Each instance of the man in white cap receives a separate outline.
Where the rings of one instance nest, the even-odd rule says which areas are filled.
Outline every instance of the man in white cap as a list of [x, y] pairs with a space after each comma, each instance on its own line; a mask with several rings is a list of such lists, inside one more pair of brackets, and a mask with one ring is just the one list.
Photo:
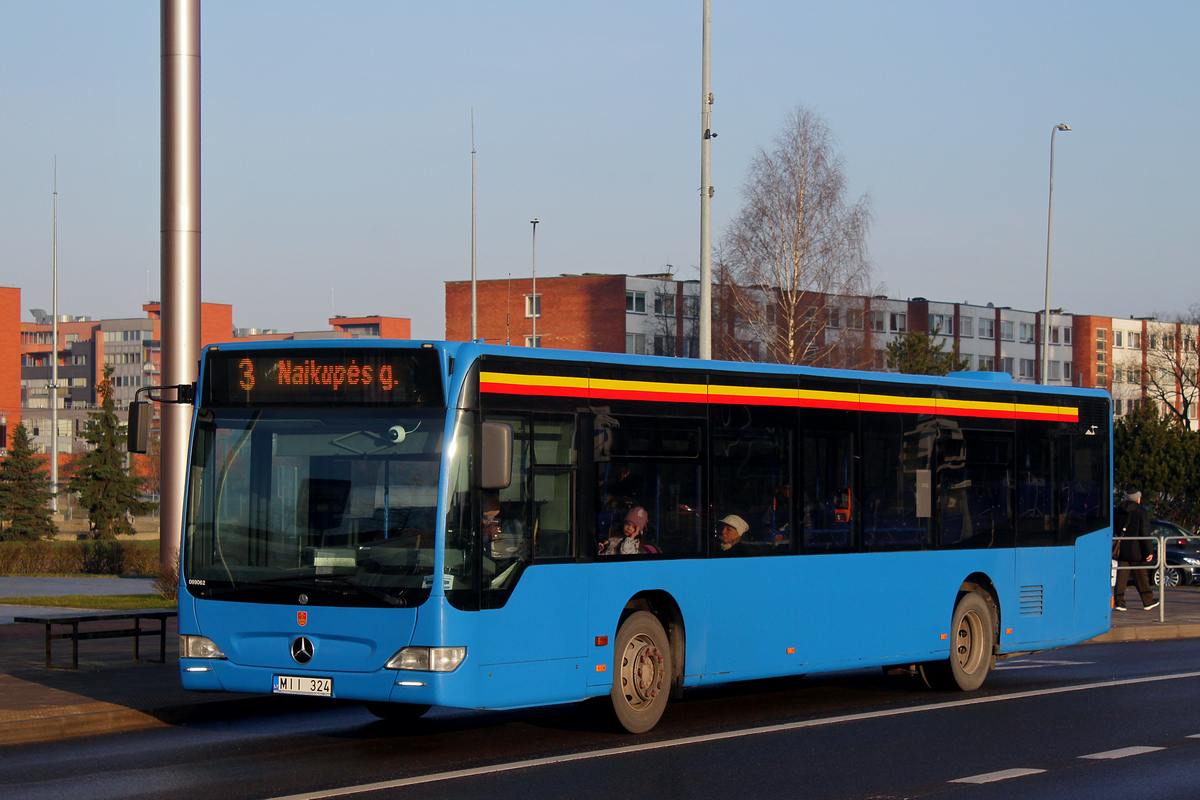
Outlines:
[[1114, 537], [1121, 539], [1114, 545], [1114, 555], [1119, 564], [1114, 591], [1114, 610], [1126, 611], [1125, 596], [1131, 573], [1145, 610], [1157, 608], [1159, 600], [1155, 598], [1146, 569], [1129, 569], [1133, 566], [1144, 566], [1154, 559], [1152, 542], [1148, 540], [1121, 537], [1145, 537], [1150, 535], [1150, 524], [1148, 512], [1141, 504], [1142, 494], [1139, 490], [1127, 493], [1126, 499], [1116, 510], [1114, 517]]
[[718, 552], [719, 555], [746, 555], [746, 548], [741, 539], [747, 531], [749, 526], [740, 516], [731, 514], [718, 521], [718, 532], [717, 536], [720, 548]]

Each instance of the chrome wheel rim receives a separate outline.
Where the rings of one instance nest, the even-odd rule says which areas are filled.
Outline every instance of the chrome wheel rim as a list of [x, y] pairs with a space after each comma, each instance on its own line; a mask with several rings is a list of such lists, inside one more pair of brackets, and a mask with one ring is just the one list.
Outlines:
[[620, 662], [620, 675], [623, 694], [629, 706], [634, 709], [641, 709], [649, 706], [664, 689], [664, 661], [661, 651], [652, 639], [644, 634], [639, 634], [630, 639], [623, 652]]

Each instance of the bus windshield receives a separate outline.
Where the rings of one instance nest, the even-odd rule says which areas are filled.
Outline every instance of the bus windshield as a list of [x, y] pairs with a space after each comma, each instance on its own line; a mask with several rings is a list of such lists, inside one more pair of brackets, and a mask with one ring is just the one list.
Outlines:
[[295, 602], [299, 592], [313, 605], [372, 606], [412, 606], [424, 601], [431, 589], [444, 411], [374, 408], [287, 407], [259, 409], [205, 409], [199, 413], [192, 452], [183, 567], [189, 591], [200, 597], [256, 602]]

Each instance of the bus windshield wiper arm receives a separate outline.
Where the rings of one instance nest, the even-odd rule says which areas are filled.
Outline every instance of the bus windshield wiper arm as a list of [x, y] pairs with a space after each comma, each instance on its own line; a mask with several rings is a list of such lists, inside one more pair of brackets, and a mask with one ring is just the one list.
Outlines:
[[295, 588], [321, 591], [340, 591], [344, 593], [351, 590], [396, 607], [409, 607], [405, 599], [376, 588], [359, 584], [351, 580], [353, 573], [320, 575], [308, 573], [309, 574], [287, 576], [248, 581], [241, 581], [231, 586], [218, 588], [214, 594], [225, 594], [247, 589], [260, 588], [278, 589], [290, 586]]
[[377, 588], [360, 584], [352, 580], [352, 574], [338, 574], [340, 575], [319, 576], [323, 578], [333, 578], [338, 585], [355, 590], [367, 596], [384, 601], [395, 607], [407, 607], [407, 603], [403, 597], [399, 597]]

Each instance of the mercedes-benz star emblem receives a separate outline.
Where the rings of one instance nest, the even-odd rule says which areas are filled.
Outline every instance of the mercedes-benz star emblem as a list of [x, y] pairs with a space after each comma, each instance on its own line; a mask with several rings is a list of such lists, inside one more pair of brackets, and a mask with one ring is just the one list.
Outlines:
[[292, 641], [291, 648], [291, 654], [294, 660], [300, 664], [306, 664], [311, 661], [314, 654], [314, 646], [309, 638], [302, 636]]

